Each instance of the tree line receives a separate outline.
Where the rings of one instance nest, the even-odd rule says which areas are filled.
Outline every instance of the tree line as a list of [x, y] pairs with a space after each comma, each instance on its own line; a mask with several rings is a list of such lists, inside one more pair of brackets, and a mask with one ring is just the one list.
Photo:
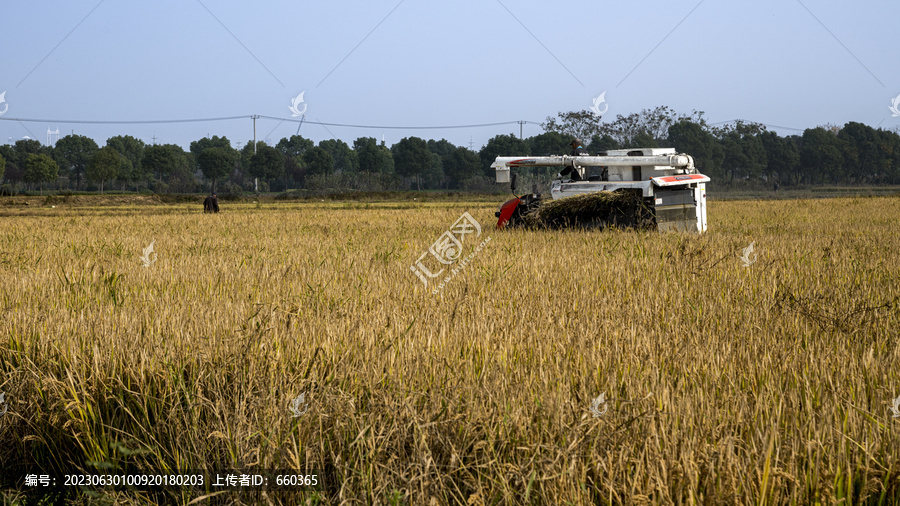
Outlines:
[[427, 189], [463, 189], [473, 185], [485, 185], [485, 178], [478, 153], [443, 140], [426, 140], [416, 137], [408, 137], [389, 147], [370, 137], [357, 138], [351, 146], [341, 140], [329, 139], [316, 143], [299, 135], [283, 138], [274, 147], [262, 142], [249, 142], [237, 150], [226, 137], [212, 136], [193, 141], [187, 151], [175, 144], [149, 145], [129, 135], [110, 137], [102, 148], [90, 137], [73, 134], [60, 138], [52, 148], [32, 139], [17, 140], [13, 145], [0, 145], [0, 180], [6, 193], [24, 190], [41, 191], [45, 189], [103, 192], [107, 190], [188, 193], [211, 191], [236, 194], [245, 191], [284, 191], [290, 189], [342, 189], [353, 188], [366, 190]]
[[[567, 112], [546, 119], [541, 134], [522, 139], [512, 134], [494, 136], [477, 152], [447, 141], [408, 137], [389, 147], [370, 137], [357, 138], [351, 146], [341, 140], [329, 139], [316, 143], [299, 135], [283, 138], [272, 146], [262, 142], [248, 142], [239, 150], [225, 137], [213, 136], [191, 142], [188, 152], [176, 144], [149, 145], [129, 135], [110, 137], [102, 148], [90, 137], [72, 134], [61, 138], [51, 148], [28, 138], [0, 147], [0, 177], [3, 192], [59, 190], [103, 192], [107, 190], [186, 193], [213, 191], [238, 194], [247, 191], [282, 191], [300, 189], [343, 191], [349, 189], [376, 191], [409, 189], [490, 190], [495, 187], [490, 166], [496, 156], [532, 156], [566, 154], [573, 136], [580, 138], [591, 154], [629, 147], [671, 147], [694, 156], [697, 167], [719, 185], [741, 181], [778, 182], [784, 184], [897, 184], [900, 180], [900, 136], [896, 131], [873, 128], [856, 122], [805, 129], [802, 134], [782, 137], [758, 123], [738, 121], [719, 126], [709, 125], [700, 111], [685, 115], [663, 106], [604, 121], [588, 110]], [[552, 170], [539, 169], [524, 175], [536, 179], [552, 177]]]
[[689, 115], [677, 113], [668, 107], [663, 106], [624, 116], [619, 114], [614, 121], [600, 122], [589, 110], [561, 113], [555, 118], [548, 118], [543, 125], [545, 130], [559, 132], [589, 140], [591, 153], [629, 147], [670, 147], [693, 156], [697, 167], [719, 185], [742, 180], [776, 182], [789, 185], [808, 184], [864, 184], [875, 185], [900, 183], [900, 136], [896, 130], [876, 129], [858, 122], [849, 122], [842, 126], [828, 125], [805, 129], [801, 134], [781, 136], [759, 123], [736, 121], [719, 126], [709, 125], [699, 110]]

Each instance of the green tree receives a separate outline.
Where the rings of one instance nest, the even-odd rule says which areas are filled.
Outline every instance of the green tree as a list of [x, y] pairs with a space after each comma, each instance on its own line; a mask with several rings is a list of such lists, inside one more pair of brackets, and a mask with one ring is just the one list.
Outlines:
[[725, 153], [723, 167], [733, 181], [735, 177], [757, 178], [765, 170], [767, 163], [766, 152], [758, 135], [742, 135], [737, 131], [731, 131], [721, 140]]
[[69, 177], [70, 182], [74, 183], [76, 189], [81, 189], [85, 174], [91, 158], [99, 148], [96, 142], [92, 139], [86, 136], [71, 134], [63, 137], [58, 140], [53, 150], [53, 155], [59, 166], [64, 174]]
[[395, 168], [395, 164], [392, 151], [385, 144], [384, 141], [377, 145], [375, 153], [376, 157], [375, 164], [381, 174], [393, 174], [396, 172]]
[[843, 163], [843, 156], [839, 141], [834, 133], [822, 127], [817, 127], [812, 129], [806, 129], [802, 134], [800, 153], [800, 164], [803, 177], [810, 183], [823, 182], [827, 179], [835, 181]]
[[421, 176], [423, 187], [427, 189], [434, 189], [443, 188], [447, 181], [447, 179], [443, 167], [442, 157], [436, 153], [429, 151], [431, 163], [427, 165]]
[[[239, 159], [245, 163], [244, 167], [249, 165], [249, 157], [245, 160], [241, 160], [240, 155], [231, 145], [231, 142], [224, 136], [214, 136], [210, 137], [206, 137], [190, 143], [189, 150], [193, 156], [194, 168], [205, 174], [201, 165], [200, 156], [203, 151], [209, 148], [221, 148], [230, 153], [232, 164], [237, 163]], [[226, 176], [232, 172], [233, 166], [228, 169], [219, 169], [225, 171], [224, 174], [215, 178], [206, 177], [211, 180], [213, 192], [215, 188], [216, 179]], [[247, 143], [252, 146], [253, 143]]]
[[143, 153], [145, 146], [143, 141], [129, 135], [120, 135], [108, 138], [105, 144], [116, 150], [122, 158], [119, 171], [117, 175], [118, 180], [124, 184], [136, 182], [147, 178], [142, 165]]
[[281, 153], [278, 149], [265, 145], [257, 147], [257, 153], [253, 155], [250, 160], [249, 174], [254, 177], [267, 181], [283, 176], [285, 167], [283, 157]]
[[267, 147], [269, 146], [262, 141], [256, 141], [256, 149], [254, 149], [254, 144], [252, 140], [248, 141], [240, 151], [240, 157], [241, 167], [244, 169], [249, 169], [251, 164], [251, 159], [256, 152], [263, 146]]
[[116, 179], [121, 162], [121, 157], [116, 150], [111, 147], [107, 146], [97, 150], [91, 157], [86, 173], [87, 179], [99, 183], [101, 194], [104, 192], [104, 182]]
[[[571, 151], [571, 143], [573, 138], [558, 132], [550, 131], [525, 139], [529, 144], [529, 154], [539, 156], [547, 156], [569, 154]], [[585, 141], [589, 139], [581, 139]]]
[[679, 152], [691, 155], [694, 159], [696, 167], [704, 174], [713, 177], [723, 177], [722, 166], [725, 155], [724, 149], [719, 141], [711, 133], [698, 123], [687, 119], [683, 119], [669, 127], [667, 139], [669, 144]]
[[26, 164], [29, 154], [45, 154], [49, 151], [40, 142], [32, 139], [22, 139], [16, 141], [13, 147], [15, 155], [15, 169], [17, 169], [19, 180], [26, 181], [24, 173], [26, 168]]
[[520, 139], [512, 134], [507, 135], [498, 135], [490, 139], [486, 145], [480, 150], [479, 154], [482, 164], [483, 174], [489, 177], [494, 177], [493, 170], [489, 168], [498, 156], [526, 156], [530, 155], [530, 146], [528, 142]]
[[802, 145], [802, 137], [796, 134], [785, 137], [784, 140], [791, 145], [790, 149], [796, 153], [797, 157], [792, 163], [788, 176], [786, 180], [789, 183], [793, 182], [799, 184], [802, 179], [802, 170], [800, 158], [800, 149]]
[[647, 132], [639, 132], [629, 140], [629, 145], [633, 147], [640, 148], [652, 148], [659, 147], [658, 141], [654, 138]]
[[[237, 155], [235, 150], [229, 147], [219, 146], [215, 147], [208, 147], [199, 152], [197, 158], [200, 170], [207, 179], [211, 181], [211, 191], [216, 192], [216, 181], [227, 176], [233, 171], [237, 160]], [[192, 142], [192, 150], [194, 144]]]
[[583, 140], [591, 139], [595, 136], [602, 136], [604, 132], [600, 118], [588, 109], [580, 111], [559, 112], [557, 118], [547, 117], [545, 121], [541, 126], [545, 132], [556, 132], [568, 138], [576, 137]]
[[292, 180], [301, 187], [305, 187], [305, 180], [306, 170], [302, 160], [302, 156], [305, 151], [315, 146], [314, 142], [299, 135], [293, 135], [289, 138], [282, 138], [275, 146], [282, 154], [284, 165], [285, 178]]
[[353, 150], [344, 141], [335, 139], [324, 140], [319, 142], [318, 147], [324, 149], [331, 154], [334, 161], [334, 167], [335, 171], [343, 173], [355, 173], [359, 171], [359, 163], [358, 154]]
[[426, 141], [417, 137], [408, 137], [403, 139], [391, 148], [394, 160], [396, 172], [401, 176], [409, 178], [414, 178], [418, 189], [422, 190], [422, 177], [429, 168], [433, 161], [431, 153], [428, 149]]
[[454, 170], [451, 166], [453, 162], [453, 155], [457, 147], [445, 139], [437, 140], [432, 140], [425, 141], [429, 150], [432, 154], [433, 161], [426, 170], [424, 176], [426, 187], [433, 188], [445, 187], [450, 184], [452, 179], [448, 174]]
[[299, 135], [293, 135], [289, 138], [282, 138], [275, 146], [282, 154], [283, 158], [292, 158], [300, 156], [307, 150], [315, 146], [314, 142]]
[[462, 183], [466, 180], [477, 175], [481, 172], [481, 161], [478, 154], [464, 147], [460, 146], [455, 149], [445, 160], [444, 164], [444, 171], [446, 175], [450, 180], [450, 184], [457, 188], [461, 188]]
[[5, 160], [5, 171], [3, 175], [8, 182], [14, 182], [21, 181], [23, 175], [21, 170], [18, 165], [17, 156], [14, 147], [10, 145], [0, 145], [0, 154]]
[[430, 139], [426, 141], [428, 150], [442, 158], [448, 156], [454, 152], [457, 147], [445, 139], [437, 140]]
[[621, 147], [617, 140], [608, 134], [604, 134], [602, 135], [596, 135], [592, 137], [588, 148], [590, 153], [594, 155], [611, 150], [621, 149]]
[[181, 193], [193, 192], [197, 190], [197, 182], [195, 176], [195, 168], [193, 156], [184, 150], [181, 146], [173, 144], [165, 145], [169, 153], [170, 166], [169, 164], [166, 181], [169, 191]]
[[[608, 137], [624, 148], [633, 147], [654, 147], [666, 141], [669, 127], [682, 120], [691, 120], [706, 128], [706, 123], [702, 111], [693, 111], [690, 115], [678, 114], [672, 109], [666, 106], [659, 106], [653, 109], [645, 109], [640, 112], [627, 115], [617, 115], [615, 120], [603, 123], [591, 110], [574, 111], [558, 114], [558, 119], [548, 117], [542, 127], [547, 132], [558, 132], [567, 136], [579, 138], [583, 140]], [[592, 148], [598, 151], [602, 149]]]
[[866, 180], [873, 180], [882, 169], [882, 161], [886, 152], [879, 148], [876, 129], [857, 122], [847, 122], [837, 135], [837, 138], [842, 141], [844, 164], [843, 163], [844, 176], [855, 182], [860, 182]]
[[26, 157], [24, 176], [24, 180], [27, 182], [40, 184], [40, 194], [42, 194], [43, 183], [55, 181], [58, 177], [58, 164], [48, 155], [44, 153], [37, 154], [29, 153]]
[[360, 171], [375, 173], [389, 174], [394, 172], [394, 167], [393, 156], [390, 150], [383, 144], [379, 145], [375, 138], [367, 137], [362, 137], [355, 140], [353, 145], [358, 157]]
[[799, 151], [794, 143], [789, 139], [780, 137], [777, 133], [768, 131], [758, 135], [766, 152], [767, 165], [766, 170], [766, 175], [776, 181], [789, 182], [791, 175], [796, 173], [799, 166], [800, 160]]
[[353, 148], [357, 153], [360, 169], [362, 172], [381, 172], [376, 168], [375, 159], [375, 149], [378, 145], [376, 139], [371, 137], [359, 137], [353, 143]]
[[638, 113], [633, 113], [626, 116], [618, 115], [615, 121], [607, 125], [603, 125], [602, 134], [607, 134], [616, 139], [625, 147], [654, 147], [667, 139], [669, 128], [680, 121], [689, 119], [700, 124], [706, 125], [702, 118], [703, 113], [696, 111], [691, 115], [679, 115], [672, 109], [666, 106], [659, 106], [653, 109], [645, 109]]
[[301, 158], [306, 174], [311, 175], [325, 175], [333, 173], [334, 169], [334, 162], [330, 153], [322, 148], [316, 147], [305, 150]]
[[39, 141], [32, 139], [23, 139], [15, 141], [15, 149], [20, 158], [20, 161], [24, 163], [28, 154], [39, 154], [48, 152], [47, 148], [42, 145]]
[[[718, 138], [723, 138], [730, 133], [735, 133], [740, 136], [756, 136], [766, 131], [765, 125], [753, 122], [747, 122], [742, 120], [738, 120], [733, 123], [726, 124], [720, 127], [716, 127], [710, 128], [711, 133]], [[701, 124], [704, 128], [707, 128], [704, 120]]]
[[189, 148], [191, 153], [195, 158], [197, 164], [199, 165], [199, 159], [200, 155], [205, 149], [214, 147], [230, 149], [233, 149], [229, 140], [224, 136], [221, 137], [217, 136], [210, 137], [205, 137], [196, 141], [192, 141]]
[[180, 146], [172, 144], [167, 144], [163, 145], [155, 145], [147, 146], [144, 150], [141, 161], [141, 165], [151, 177], [155, 174], [161, 182], [165, 177], [176, 171], [180, 166], [186, 162], [184, 150]]
[[295, 186], [293, 187], [305, 187], [305, 180], [306, 170], [302, 160], [302, 156], [295, 156], [293, 157], [287, 157], [283, 158], [284, 164], [284, 171], [286, 182], [289, 180], [293, 182]]
[[126, 189], [129, 183], [133, 183], [139, 180], [139, 176], [132, 163], [131, 160], [120, 155], [120, 163], [117, 172], [116, 181], [120, 183], [123, 191]]
[[5, 170], [6, 165], [6, 161], [4, 157], [0, 153], [0, 182], [2, 182]]
[[875, 139], [880, 155], [880, 162], [873, 180], [876, 183], [884, 183], [895, 184], [900, 178], [900, 136], [897, 132], [893, 131], [878, 129], [876, 132]]

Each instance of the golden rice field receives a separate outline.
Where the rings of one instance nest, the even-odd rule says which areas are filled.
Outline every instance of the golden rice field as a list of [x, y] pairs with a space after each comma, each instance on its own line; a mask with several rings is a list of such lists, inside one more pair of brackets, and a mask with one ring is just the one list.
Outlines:
[[[87, 472], [132, 473], [211, 469], [286, 470], [300, 474], [319, 473], [323, 486], [307, 491], [168, 488], [63, 487], [55, 500], [80, 504], [381, 504], [440, 505], [575, 504], [900, 504], [900, 418], [892, 415], [892, 400], [900, 396], [900, 197], [803, 200], [709, 202], [710, 231], [702, 236], [630, 231], [496, 231], [493, 202], [323, 203], [222, 204], [222, 214], [204, 215], [197, 204], [102, 207], [0, 206], [0, 388], [8, 411], [0, 419], [0, 472], [5, 478], [4, 501], [13, 504], [41, 498], [39, 489], [22, 485], [25, 471], [34, 468], [58, 477]], [[409, 268], [466, 210], [483, 225], [482, 236], [462, 245], [469, 262], [435, 296]], [[146, 268], [139, 257], [153, 240], [156, 260]], [[755, 252], [749, 267], [740, 258], [752, 241]]]

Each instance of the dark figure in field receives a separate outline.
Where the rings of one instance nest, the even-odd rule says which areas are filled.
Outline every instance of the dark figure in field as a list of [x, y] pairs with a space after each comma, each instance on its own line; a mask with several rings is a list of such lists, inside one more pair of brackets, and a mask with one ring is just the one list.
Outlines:
[[[589, 154], [583, 147], [580, 139], [576, 138], [569, 144], [572, 146], [571, 156], [581, 156]], [[574, 181], [578, 181], [582, 180], [580, 171], [571, 166], [566, 168], [558, 174], [561, 176], [565, 176], [571, 174], [570, 178]]]
[[219, 213], [219, 208], [217, 196], [214, 192], [203, 201], [204, 209], [204, 213]]
[[774, 184], [774, 191], [776, 191], [776, 193], [778, 189], [779, 187], [779, 186], [777, 182], [777, 180]]

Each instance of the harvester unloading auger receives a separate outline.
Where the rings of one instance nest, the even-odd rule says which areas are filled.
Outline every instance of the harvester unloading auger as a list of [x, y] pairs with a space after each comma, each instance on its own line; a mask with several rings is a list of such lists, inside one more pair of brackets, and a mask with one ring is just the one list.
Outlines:
[[[681, 230], [701, 233], [707, 230], [706, 192], [704, 184], [711, 179], [695, 170], [692, 156], [677, 153], [671, 148], [641, 148], [643, 149], [610, 150], [594, 156], [574, 155], [523, 157], [497, 157], [492, 166], [498, 183], [510, 183], [514, 193], [516, 176], [510, 170], [517, 167], [565, 167], [551, 184], [550, 193], [553, 199], [546, 202], [536, 193], [513, 198], [504, 203], [496, 214], [498, 221], [497, 227], [516, 226], [562, 227], [572, 226], [605, 228], [609, 226], [654, 227], [661, 231]], [[590, 175], [591, 168], [596, 168], [599, 174]]]

